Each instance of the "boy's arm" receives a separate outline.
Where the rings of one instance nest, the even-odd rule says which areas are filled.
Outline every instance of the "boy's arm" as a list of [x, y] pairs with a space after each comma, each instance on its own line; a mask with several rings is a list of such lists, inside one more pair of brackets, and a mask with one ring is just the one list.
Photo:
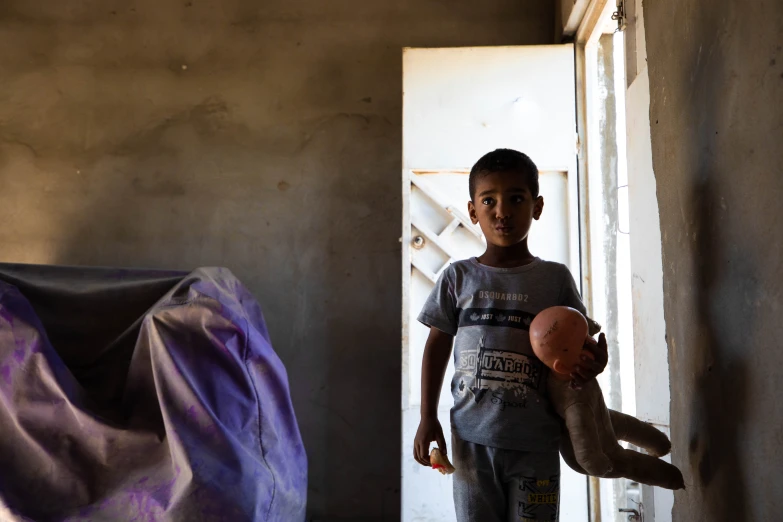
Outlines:
[[425, 347], [422, 364], [422, 374], [421, 421], [414, 440], [414, 457], [421, 465], [430, 466], [430, 459], [429, 446], [432, 441], [436, 441], [442, 454], [447, 455], [446, 442], [437, 415], [439, 397], [453, 342], [453, 336], [432, 327], [429, 334]]
[[451, 352], [454, 337], [435, 328], [431, 328], [425, 347], [422, 365], [422, 388], [421, 413], [422, 417], [431, 416], [437, 417], [438, 404], [446, 369]]

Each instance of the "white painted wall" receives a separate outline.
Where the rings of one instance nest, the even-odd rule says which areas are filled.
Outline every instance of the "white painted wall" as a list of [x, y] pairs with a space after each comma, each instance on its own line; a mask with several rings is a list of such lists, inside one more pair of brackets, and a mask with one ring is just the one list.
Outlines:
[[[636, 65], [635, 78], [626, 91], [627, 147], [633, 304], [636, 390], [636, 414], [640, 419], [654, 424], [668, 434], [670, 419], [670, 400], [668, 351], [665, 337], [666, 327], [664, 316], [662, 256], [660, 224], [656, 191], [656, 181], [653, 169], [649, 113], [650, 107], [650, 95], [641, 0], [636, 0], [636, 22], [634, 26], [636, 43]], [[642, 502], [649, 505], [651, 499], [655, 517], [646, 516], [645, 522], [671, 522], [674, 497], [671, 491], [644, 487], [642, 491]]]
[[[645, 421], [651, 422], [668, 434], [670, 403], [668, 352], [665, 337], [666, 327], [664, 318], [662, 257], [660, 225], [656, 195], [656, 184], [652, 166], [652, 156], [649, 121], [649, 80], [646, 66], [627, 90], [627, 116], [630, 227], [633, 304], [637, 417]], [[656, 489], [654, 497], [655, 507], [655, 522], [670, 522], [674, 495], [666, 490]]]
[[669, 393], [668, 384], [662, 387], [661, 382], [668, 382], [668, 368], [663, 307], [663, 284], [661, 240], [655, 178], [653, 173], [648, 111], [649, 107], [649, 87], [646, 67], [627, 90], [628, 122], [629, 208], [630, 214], [634, 320], [634, 337], [637, 380], [637, 415], [652, 423], [669, 426]]

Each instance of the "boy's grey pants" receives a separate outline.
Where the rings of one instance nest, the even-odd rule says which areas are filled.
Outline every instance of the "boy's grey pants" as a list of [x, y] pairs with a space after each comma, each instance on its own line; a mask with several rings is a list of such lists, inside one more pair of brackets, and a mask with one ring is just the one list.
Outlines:
[[456, 471], [453, 476], [453, 493], [458, 522], [529, 522], [558, 521], [560, 473], [559, 452], [527, 452], [499, 449], [466, 442], [453, 435], [452, 445], [453, 461]]

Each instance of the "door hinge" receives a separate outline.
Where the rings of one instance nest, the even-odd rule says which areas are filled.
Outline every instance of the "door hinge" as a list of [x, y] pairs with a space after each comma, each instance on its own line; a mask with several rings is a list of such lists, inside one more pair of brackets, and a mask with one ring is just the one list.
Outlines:
[[625, 4], [625, 0], [617, 0], [617, 9], [612, 15], [612, 20], [617, 21], [618, 25], [616, 32], [620, 32], [625, 30], [627, 26], [627, 22]]

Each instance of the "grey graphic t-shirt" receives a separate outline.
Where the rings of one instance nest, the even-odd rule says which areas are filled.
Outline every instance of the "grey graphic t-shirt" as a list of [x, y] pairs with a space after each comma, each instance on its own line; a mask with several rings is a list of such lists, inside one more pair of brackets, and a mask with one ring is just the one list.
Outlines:
[[535, 315], [548, 307], [560, 305], [573, 307], [584, 314], [585, 309], [571, 273], [565, 265], [536, 259], [532, 263], [519, 267], [505, 269], [486, 266], [473, 259], [455, 262], [444, 271], [428, 299], [418, 319], [424, 324], [455, 336], [454, 349], [455, 372], [451, 385], [454, 405], [451, 411], [452, 431], [463, 440], [492, 447], [525, 451], [549, 451], [558, 449], [560, 422], [549, 405], [545, 382], [548, 370], [535, 356], [530, 345], [528, 328]]

